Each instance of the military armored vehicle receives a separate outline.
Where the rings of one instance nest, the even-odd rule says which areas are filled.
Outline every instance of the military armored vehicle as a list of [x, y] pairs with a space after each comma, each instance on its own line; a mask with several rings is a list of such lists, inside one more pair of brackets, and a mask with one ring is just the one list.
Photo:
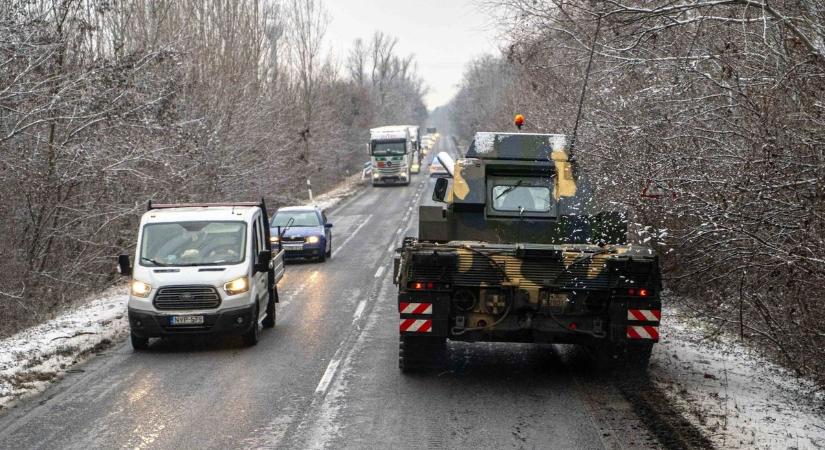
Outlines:
[[598, 355], [601, 361], [645, 368], [654, 344], [658, 339], [661, 281], [658, 257], [651, 247], [627, 244], [627, 224], [624, 214], [597, 210], [590, 188], [570, 157], [565, 135], [513, 133], [477, 133], [465, 157], [454, 162], [445, 154], [437, 155], [453, 177], [436, 180], [431, 202], [419, 207], [419, 237], [406, 237], [396, 254], [394, 275], [398, 290], [398, 308], [400, 315], [400, 368], [404, 371], [430, 368], [439, 362], [447, 340], [481, 342], [571, 343], [586, 346]]

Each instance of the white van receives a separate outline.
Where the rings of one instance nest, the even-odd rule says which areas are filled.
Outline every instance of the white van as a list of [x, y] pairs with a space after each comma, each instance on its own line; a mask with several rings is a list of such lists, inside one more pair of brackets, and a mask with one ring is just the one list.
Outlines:
[[121, 275], [132, 275], [128, 307], [132, 347], [137, 350], [147, 349], [150, 338], [192, 334], [241, 334], [246, 345], [254, 345], [259, 341], [261, 327], [274, 327], [276, 315], [275, 305], [278, 301], [277, 283], [284, 275], [283, 251], [277, 248], [274, 254], [270, 242], [270, 229], [265, 203], [246, 203], [154, 205], [150, 202], [148, 211], [142, 216], [133, 266], [128, 255], [118, 257]]

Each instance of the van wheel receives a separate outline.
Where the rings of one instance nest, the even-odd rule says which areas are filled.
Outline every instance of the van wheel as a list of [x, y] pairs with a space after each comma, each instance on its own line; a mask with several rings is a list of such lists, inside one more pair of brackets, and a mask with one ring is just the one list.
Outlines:
[[149, 339], [145, 337], [141, 337], [131, 332], [130, 335], [131, 345], [135, 351], [140, 351], [148, 349]]
[[245, 346], [255, 346], [259, 342], [261, 329], [259, 325], [258, 318], [258, 312], [259, 314], [258, 306], [255, 307], [253, 318], [253, 323], [249, 331], [243, 334], [243, 341]]
[[273, 288], [273, 295], [269, 299], [266, 309], [266, 315], [263, 320], [262, 324], [264, 328], [274, 328], [276, 321], [276, 315], [275, 304], [278, 298], [278, 294], [277, 287]]

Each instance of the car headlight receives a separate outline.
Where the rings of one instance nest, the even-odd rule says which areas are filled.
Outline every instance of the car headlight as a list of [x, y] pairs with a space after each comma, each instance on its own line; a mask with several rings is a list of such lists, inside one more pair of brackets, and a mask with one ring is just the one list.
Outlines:
[[309, 236], [306, 240], [307, 243], [311, 244], [315, 244], [319, 242], [320, 240], [321, 239], [317, 236]]
[[133, 280], [131, 284], [131, 294], [136, 297], [144, 298], [148, 297], [150, 293], [152, 288], [150, 284], [137, 280]]
[[248, 277], [244, 276], [231, 281], [224, 284], [224, 291], [229, 295], [235, 295], [243, 293], [249, 291], [249, 284]]
[[280, 238], [277, 236], [271, 236], [270, 238], [270, 242], [274, 244], [277, 244], [279, 242]]

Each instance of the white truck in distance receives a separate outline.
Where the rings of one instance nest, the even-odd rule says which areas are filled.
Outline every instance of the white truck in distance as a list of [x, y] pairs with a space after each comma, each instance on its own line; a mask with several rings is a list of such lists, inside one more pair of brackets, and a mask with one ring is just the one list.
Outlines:
[[270, 242], [270, 228], [265, 203], [151, 205], [141, 220], [133, 266], [128, 255], [119, 255], [120, 274], [132, 276], [128, 306], [131, 340], [134, 350], [147, 349], [150, 338], [198, 334], [240, 334], [246, 345], [254, 345], [259, 341], [261, 327], [275, 327], [275, 303], [279, 302], [276, 284], [284, 275], [283, 251], [278, 249], [274, 255]]
[[370, 130], [370, 140], [368, 144], [368, 151], [371, 158], [372, 170], [372, 185], [389, 184], [400, 184], [409, 185], [411, 176], [412, 149], [409, 130], [408, 126], [400, 125], [375, 128]]
[[420, 172], [420, 164], [422, 159], [421, 150], [421, 143], [420, 126], [408, 126], [410, 136], [411, 148], [411, 173], [416, 174]]

